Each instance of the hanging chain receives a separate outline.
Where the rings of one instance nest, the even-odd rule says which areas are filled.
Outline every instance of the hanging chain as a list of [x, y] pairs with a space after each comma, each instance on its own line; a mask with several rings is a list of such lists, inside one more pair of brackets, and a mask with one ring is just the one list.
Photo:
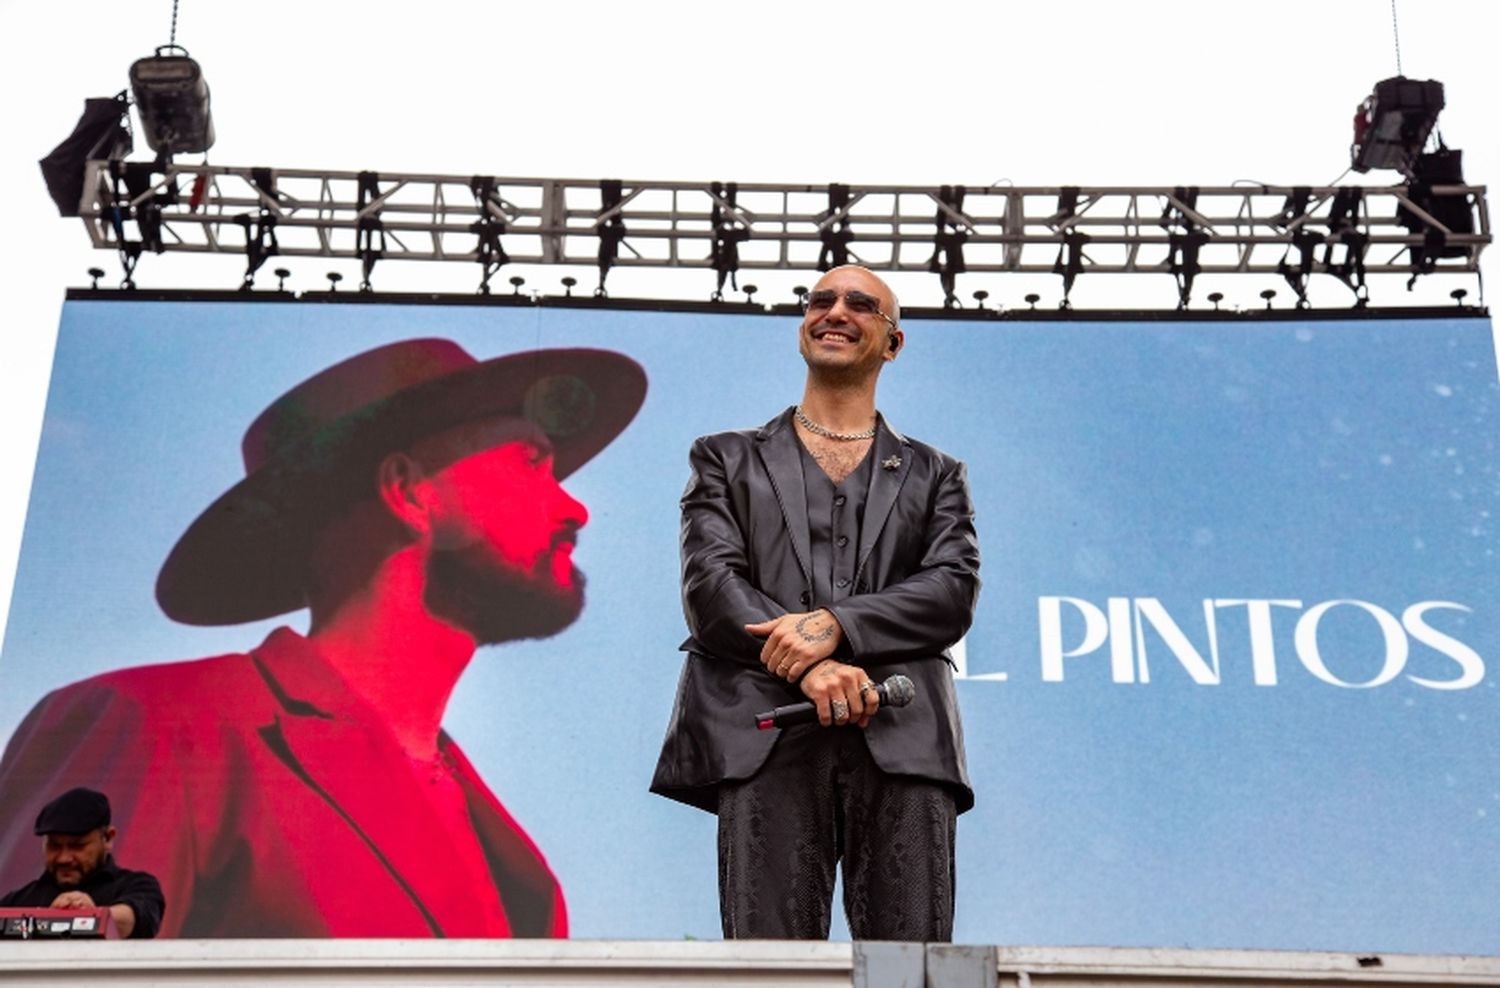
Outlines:
[[[1397, 21], [1397, 13], [1396, 0], [1391, 0], [1392, 25], [1398, 77], [1403, 74], [1402, 70], [1400, 46], [1399, 41], [1399, 29]], [[174, 11], [176, 1], [174, 0]]]
[[175, 48], [175, 39], [178, 15], [178, 6], [179, 0], [173, 0], [172, 9], [171, 32], [170, 30], [169, 47]]

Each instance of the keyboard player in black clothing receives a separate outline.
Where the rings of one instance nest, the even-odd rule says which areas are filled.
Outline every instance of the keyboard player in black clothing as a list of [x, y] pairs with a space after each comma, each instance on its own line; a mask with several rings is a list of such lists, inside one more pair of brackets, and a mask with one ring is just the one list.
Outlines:
[[107, 797], [103, 793], [79, 787], [66, 792], [42, 808], [35, 825], [35, 833], [43, 838], [44, 873], [36, 880], [0, 898], [0, 906], [88, 910], [108, 906], [121, 938], [153, 938], [159, 929], [165, 901], [157, 879], [148, 873], [119, 868], [110, 853], [116, 834]]

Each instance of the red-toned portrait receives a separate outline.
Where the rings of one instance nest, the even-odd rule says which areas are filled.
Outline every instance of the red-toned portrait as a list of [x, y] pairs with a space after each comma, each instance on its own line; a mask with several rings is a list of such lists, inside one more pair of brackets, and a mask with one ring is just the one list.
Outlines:
[[168, 618], [193, 626], [235, 625], [308, 609], [306, 634], [285, 627], [231, 655], [118, 669], [57, 689], [38, 702], [11, 739], [0, 767], [0, 805], [7, 808], [0, 858], [6, 886], [32, 878], [39, 861], [28, 808], [76, 785], [109, 793], [128, 866], [157, 875], [166, 898], [164, 936], [565, 936], [568, 928], [562, 889], [541, 850], [488, 786], [441, 723], [452, 691], [479, 646], [550, 636], [573, 624], [584, 607], [583, 577], [571, 556], [589, 511], [561, 483], [611, 442], [634, 417], [645, 395], [646, 375], [629, 357], [598, 349], [533, 350], [480, 361], [449, 340], [418, 338], [359, 353], [294, 385], [251, 423], [243, 439], [244, 476], [197, 517], [172, 548], [157, 577], [156, 598]]

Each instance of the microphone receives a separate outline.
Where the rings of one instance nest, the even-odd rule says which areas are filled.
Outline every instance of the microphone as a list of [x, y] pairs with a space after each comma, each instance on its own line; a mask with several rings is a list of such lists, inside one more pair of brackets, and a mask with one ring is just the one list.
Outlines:
[[[799, 703], [780, 706], [770, 711], [756, 714], [755, 718], [758, 730], [768, 730], [774, 727], [779, 728], [817, 721], [817, 707], [812, 701], [806, 701]], [[880, 709], [887, 707], [902, 707], [910, 703], [915, 694], [914, 684], [906, 675], [896, 674], [874, 688], [880, 700]]]

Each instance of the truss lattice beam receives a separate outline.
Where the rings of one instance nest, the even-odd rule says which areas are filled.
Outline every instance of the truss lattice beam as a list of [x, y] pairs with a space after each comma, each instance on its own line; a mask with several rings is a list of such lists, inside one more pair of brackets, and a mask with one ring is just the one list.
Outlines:
[[[1362, 187], [1351, 207], [1349, 188], [1243, 185], [1192, 189], [1157, 187], [990, 187], [962, 189], [888, 185], [849, 186], [835, 205], [826, 186], [749, 183], [623, 181], [610, 204], [600, 180], [495, 177], [482, 200], [471, 176], [382, 173], [362, 192], [360, 173], [176, 164], [152, 174], [149, 187], [131, 194], [106, 161], [88, 165], [81, 214], [95, 247], [112, 250], [145, 239], [148, 251], [246, 253], [263, 218], [273, 217], [278, 255], [363, 259], [369, 264], [371, 230], [384, 234], [378, 259], [475, 262], [481, 257], [477, 221], [487, 216], [509, 263], [599, 265], [602, 232], [612, 221], [624, 227], [610, 266], [708, 268], [726, 264], [720, 249], [726, 231], [735, 242], [735, 270], [812, 269], [840, 237], [851, 261], [884, 271], [926, 271], [943, 262], [937, 235], [947, 233], [962, 257], [961, 272], [1059, 273], [1072, 237], [1079, 273], [1167, 273], [1181, 266], [1184, 237], [1196, 237], [1196, 273], [1284, 274], [1310, 244], [1314, 255], [1304, 274], [1342, 273], [1357, 259], [1367, 274], [1413, 273], [1413, 252], [1427, 249], [1427, 273], [1475, 272], [1491, 236], [1485, 186], [1436, 186], [1424, 206], [1407, 186]], [[1414, 232], [1397, 217], [1400, 209], [1426, 226]], [[1470, 221], [1450, 229], [1455, 202]], [[147, 239], [141, 217], [154, 217], [155, 235]]]

